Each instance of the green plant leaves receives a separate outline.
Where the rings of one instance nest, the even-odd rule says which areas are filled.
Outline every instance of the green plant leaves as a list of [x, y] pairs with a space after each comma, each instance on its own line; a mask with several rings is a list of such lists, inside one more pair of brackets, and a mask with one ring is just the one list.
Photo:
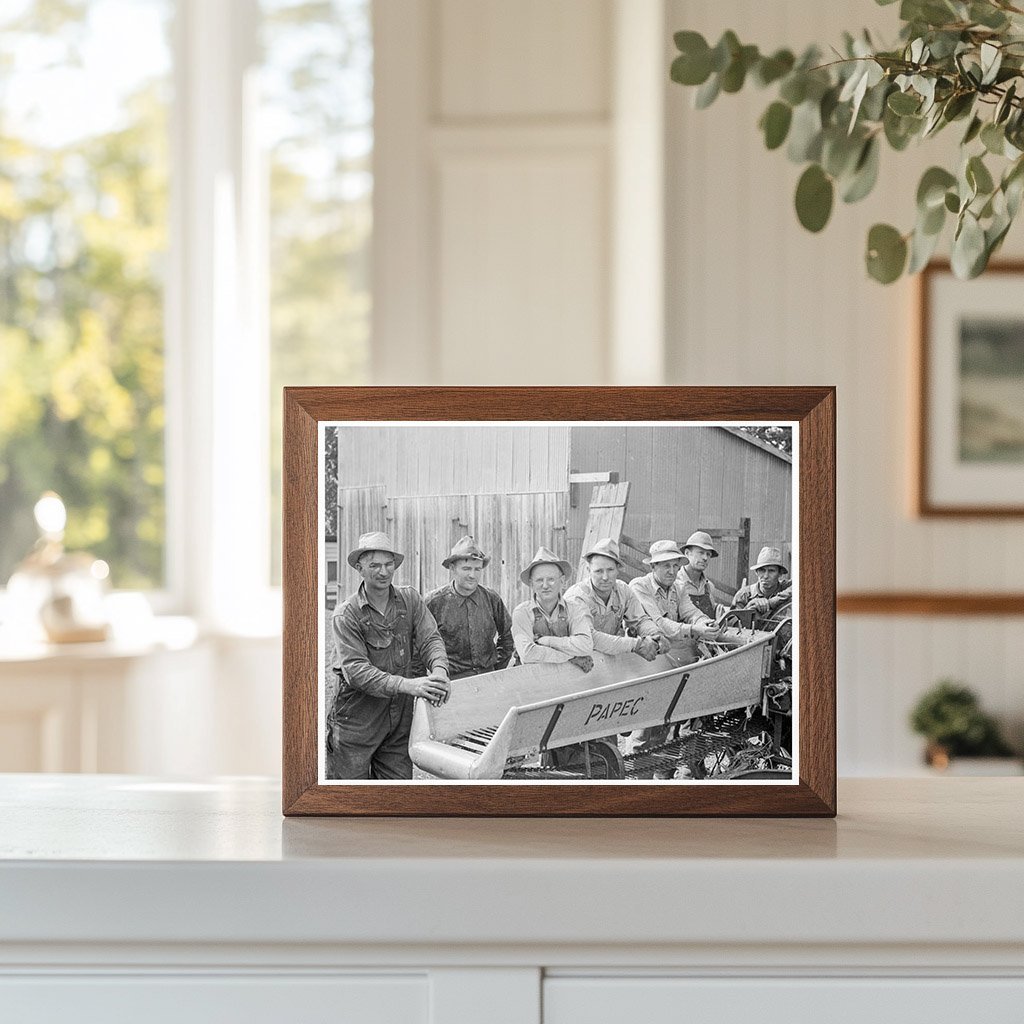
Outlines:
[[834, 196], [834, 188], [831, 180], [819, 165], [811, 164], [803, 173], [799, 179], [795, 195], [795, 206], [798, 218], [804, 228], [812, 232], [818, 232], [824, 228], [830, 218]]
[[[798, 220], [807, 231], [820, 232], [829, 221], [837, 194], [847, 204], [865, 198], [878, 183], [883, 144], [898, 152], [960, 120], [965, 124], [957, 173], [931, 166], [919, 180], [913, 229], [906, 235], [887, 224], [876, 224], [868, 234], [867, 269], [874, 279], [888, 284], [906, 270], [917, 273], [933, 256], [950, 213], [957, 221], [951, 250], [955, 272], [967, 277], [982, 272], [1024, 203], [1024, 12], [1017, 12], [1007, 0], [901, 0], [899, 12], [903, 23], [898, 44], [888, 50], [877, 48], [868, 33], [844, 33], [829, 57], [812, 45], [797, 58], [788, 48], [765, 55], [727, 29], [713, 48], [700, 33], [685, 30], [674, 35], [679, 54], [672, 64], [671, 79], [694, 88], [697, 108], [708, 107], [722, 92], [735, 93], [751, 82], [776, 93], [757, 121], [767, 150], [784, 150], [789, 160], [804, 166], [793, 199]], [[897, 0], [876, 0], [883, 7]]]
[[883, 284], [890, 284], [901, 276], [907, 259], [907, 245], [905, 240], [896, 228], [886, 224], [876, 224], [869, 231], [867, 242], [866, 267], [870, 277]]
[[977, 275], [983, 267], [987, 259], [985, 234], [978, 219], [966, 210], [954, 238], [951, 255], [951, 266], [955, 275], [962, 279], [968, 279]]
[[681, 31], [674, 34], [675, 44], [681, 55], [672, 62], [670, 73], [672, 80], [684, 85], [702, 85], [711, 74], [711, 51], [704, 37], [699, 33], [692, 31]]
[[792, 118], [792, 108], [780, 101], [775, 101], [766, 109], [759, 123], [764, 133], [766, 149], [773, 150], [781, 146], [785, 140], [789, 130]]
[[846, 182], [842, 191], [842, 198], [845, 203], [852, 203], [856, 202], [867, 196], [873, 188], [877, 180], [879, 168], [879, 145], [877, 137], [871, 137], [863, 144], [852, 174]]

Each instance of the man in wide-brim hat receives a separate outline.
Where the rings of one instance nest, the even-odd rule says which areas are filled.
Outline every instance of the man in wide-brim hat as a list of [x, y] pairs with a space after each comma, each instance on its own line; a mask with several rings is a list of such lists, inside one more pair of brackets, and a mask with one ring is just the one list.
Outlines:
[[765, 617], [792, 603], [792, 583], [780, 549], [769, 545], [760, 550], [757, 560], [750, 568], [756, 577], [755, 581], [737, 591], [732, 603], [735, 608], [751, 608], [758, 616]]
[[682, 664], [693, 663], [698, 657], [696, 642], [703, 637], [714, 638], [719, 632], [713, 619], [696, 606], [678, 584], [678, 579], [685, 560], [683, 553], [674, 540], [660, 540], [652, 543], [644, 563], [652, 569], [647, 575], [630, 580], [629, 587], [637, 596], [658, 632], [670, 642], [673, 655]]
[[715, 618], [718, 596], [711, 581], [706, 572], [711, 560], [720, 556], [707, 532], [698, 530], [690, 536], [683, 546], [684, 563], [683, 569], [678, 578], [679, 585], [697, 607], [710, 618]]
[[660, 634], [634, 591], [617, 577], [624, 563], [620, 555], [618, 542], [612, 538], [604, 538], [591, 545], [582, 555], [588, 566], [588, 578], [573, 585], [565, 593], [565, 600], [580, 600], [588, 609], [592, 618], [594, 649], [605, 654], [637, 653], [650, 662], [660, 651]]
[[425, 602], [435, 619], [447, 651], [452, 679], [475, 675], [503, 669], [508, 665], [514, 651], [510, 615], [499, 593], [481, 584], [481, 575], [491, 559], [468, 534], [458, 540], [441, 564], [451, 573], [449, 582], [425, 595]]
[[531, 598], [516, 606], [512, 614], [512, 632], [517, 653], [522, 663], [541, 662], [557, 663], [571, 661], [586, 672], [592, 668], [593, 639], [590, 615], [585, 605], [578, 601], [567, 601], [563, 596], [564, 583], [571, 572], [570, 564], [542, 545], [531, 562], [521, 571], [520, 580], [531, 589]]
[[[391, 580], [404, 558], [383, 532], [364, 533], [346, 559], [362, 578], [359, 589], [334, 611], [331, 621], [334, 649], [332, 667], [338, 676], [339, 687], [328, 717], [327, 777], [333, 779], [412, 779], [412, 764], [408, 749], [414, 697], [421, 697], [437, 704], [448, 698], [448, 658], [435, 621], [421, 596], [411, 587], [395, 587]], [[413, 669], [414, 658], [426, 666], [426, 676], [417, 676]]]

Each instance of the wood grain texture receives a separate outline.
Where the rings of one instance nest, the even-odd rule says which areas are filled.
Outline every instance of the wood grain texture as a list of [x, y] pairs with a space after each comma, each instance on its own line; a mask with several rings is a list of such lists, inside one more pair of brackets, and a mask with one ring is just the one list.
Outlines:
[[1024, 615], [1024, 593], [894, 592], [856, 592], [839, 594], [837, 598], [837, 612], [842, 615], [877, 615], [957, 617], [968, 616], [1001, 616]]
[[[285, 815], [532, 816], [835, 816], [835, 391], [824, 387], [667, 388], [391, 388], [286, 388], [284, 404], [284, 721], [283, 808]], [[800, 422], [800, 577], [801, 597], [799, 703], [799, 782], [798, 786], [744, 785], [528, 785], [376, 784], [318, 785], [316, 685], [317, 423], [326, 420], [600, 420], [794, 420]]]

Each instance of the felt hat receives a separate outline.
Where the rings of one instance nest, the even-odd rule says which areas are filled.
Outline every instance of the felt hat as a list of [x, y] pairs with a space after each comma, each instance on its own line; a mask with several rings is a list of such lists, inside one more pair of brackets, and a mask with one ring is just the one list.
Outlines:
[[349, 565], [354, 568], [358, 568], [358, 563], [363, 554], [372, 551], [382, 551], [394, 555], [396, 569], [404, 560], [404, 555], [396, 551], [388, 536], [381, 532], [370, 532], [361, 535], [356, 548], [349, 552], [347, 559]]
[[568, 561], [561, 559], [546, 547], [541, 546], [528, 566], [521, 572], [520, 577], [522, 583], [529, 586], [531, 573], [537, 565], [549, 564], [557, 566], [565, 576], [569, 576], [572, 570]]
[[765, 546], [760, 550], [756, 562], [750, 566], [751, 570], [755, 570], [762, 567], [777, 566], [783, 572], [788, 572], [788, 568], [782, 560], [782, 553], [780, 549], [772, 546]]
[[592, 556], [599, 555], [610, 559], [614, 561], [621, 567], [625, 564], [619, 555], [619, 545], [617, 541], [611, 538], [599, 539], [589, 550], [583, 552], [582, 558], [588, 559]]
[[683, 546], [684, 549], [688, 547], [697, 547], [709, 551], [712, 558], [719, 557], [719, 553], [713, 546], [711, 537], [708, 533], [701, 531], [697, 531], [690, 536]]
[[490, 561], [490, 557], [484, 553], [476, 543], [474, 538], [470, 535], [466, 535], [458, 540], [451, 550], [450, 554], [441, 563], [443, 567], [450, 569], [455, 561], [462, 559], [478, 559], [482, 561], [485, 568]]
[[651, 543], [649, 550], [649, 557], [642, 560], [645, 565], [652, 566], [658, 562], [685, 558], [675, 541], [669, 540], [661, 540]]

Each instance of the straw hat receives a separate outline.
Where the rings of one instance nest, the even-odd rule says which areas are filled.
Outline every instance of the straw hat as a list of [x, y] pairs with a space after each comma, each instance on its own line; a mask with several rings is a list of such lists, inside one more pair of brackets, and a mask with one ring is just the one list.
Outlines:
[[347, 557], [348, 565], [357, 569], [359, 560], [363, 554], [372, 551], [381, 551], [394, 555], [396, 568], [400, 566], [404, 560], [404, 555], [396, 551], [388, 536], [381, 532], [371, 532], [360, 535], [357, 547], [350, 552]]
[[598, 541], [588, 550], [583, 553], [582, 557], [587, 560], [592, 556], [599, 555], [608, 558], [612, 560], [622, 567], [624, 563], [619, 554], [619, 545], [617, 541], [611, 538], [605, 538]]
[[683, 546], [684, 549], [688, 547], [697, 547], [709, 551], [712, 558], [719, 557], [719, 553], [713, 546], [711, 537], [708, 533], [701, 531], [697, 531], [690, 536]]
[[549, 564], [557, 566], [566, 577], [572, 573], [570, 563], [561, 559], [546, 547], [541, 546], [528, 566], [521, 572], [520, 577], [522, 583], [529, 586], [531, 573], [537, 565]]
[[466, 535], [458, 540], [451, 550], [450, 554], [441, 563], [443, 567], [450, 569], [455, 561], [462, 559], [478, 559], [482, 561], [485, 568], [491, 559], [481, 550], [471, 535]]
[[782, 560], [782, 553], [780, 549], [772, 546], [765, 546], [759, 552], [756, 563], [750, 566], [751, 570], [755, 570], [762, 567], [777, 566], [783, 572], [788, 572], [788, 568]]
[[658, 562], [678, 559], [683, 560], [684, 556], [675, 541], [669, 540], [654, 541], [650, 546], [648, 558], [642, 559], [645, 565], [652, 566]]

